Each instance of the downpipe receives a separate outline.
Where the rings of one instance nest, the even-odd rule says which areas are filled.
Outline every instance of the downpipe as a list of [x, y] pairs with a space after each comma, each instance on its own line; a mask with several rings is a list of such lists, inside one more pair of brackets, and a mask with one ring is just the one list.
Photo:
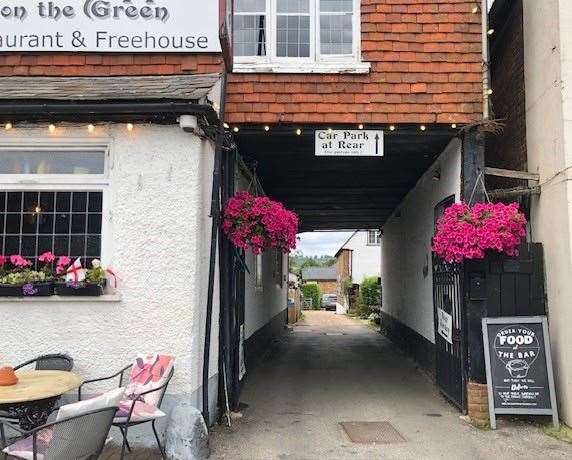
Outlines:
[[222, 157], [223, 145], [225, 136], [224, 119], [226, 98], [227, 72], [225, 68], [222, 77], [218, 133], [216, 139], [213, 177], [211, 199], [211, 216], [212, 220], [208, 283], [208, 287], [203, 358], [202, 385], [202, 414], [206, 424], [210, 427], [209, 392], [210, 352], [211, 344], [214, 288], [217, 250], [219, 242], [221, 213], [220, 202]]

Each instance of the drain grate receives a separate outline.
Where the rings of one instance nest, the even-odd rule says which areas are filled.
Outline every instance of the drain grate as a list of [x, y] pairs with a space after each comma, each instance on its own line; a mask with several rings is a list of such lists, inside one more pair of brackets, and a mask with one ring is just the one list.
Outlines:
[[391, 423], [387, 422], [341, 422], [340, 424], [352, 442], [362, 444], [389, 444], [406, 442], [405, 438], [395, 429]]

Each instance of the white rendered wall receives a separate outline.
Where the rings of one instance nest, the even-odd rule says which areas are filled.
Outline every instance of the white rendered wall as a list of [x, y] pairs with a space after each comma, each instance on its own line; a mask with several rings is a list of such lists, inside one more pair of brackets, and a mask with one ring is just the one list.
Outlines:
[[[287, 281], [283, 281], [281, 288], [273, 276], [274, 268], [274, 251], [266, 251], [262, 257], [262, 269], [263, 273], [262, 282], [262, 288], [256, 287], [255, 270], [255, 256], [247, 252], [246, 262], [251, 274], [246, 273], [245, 312], [245, 339], [249, 338], [268, 323], [275, 317], [287, 308], [287, 299], [288, 285]], [[284, 276], [288, 276], [288, 258], [284, 255], [282, 258], [283, 272]]]
[[[431, 252], [431, 242], [434, 232], [434, 208], [440, 202], [453, 194], [459, 200], [461, 181], [461, 147], [459, 139], [454, 139], [435, 163], [428, 170], [406, 197], [383, 228], [381, 255], [381, 274], [383, 294], [383, 311], [429, 340], [434, 343], [434, 325]], [[441, 181], [435, 181], [432, 176], [437, 168], [441, 168]]]
[[380, 277], [380, 249], [379, 245], [368, 245], [368, 231], [359, 231], [353, 235], [351, 239], [342, 248], [349, 249], [353, 251], [352, 258], [352, 279], [354, 283], [361, 283], [365, 277]]
[[529, 171], [539, 173], [542, 186], [542, 195], [532, 200], [531, 213], [532, 241], [541, 242], [544, 246], [548, 308], [557, 394], [561, 416], [568, 424], [572, 423], [572, 365], [569, 358], [572, 353], [572, 337], [569, 330], [572, 323], [572, 223], [572, 169], [572, 139], [572, 3], [568, 0], [524, 0], [524, 41], [528, 166]]
[[[106, 376], [133, 361], [136, 354], [159, 352], [176, 356], [176, 373], [169, 389], [171, 403], [179, 401], [199, 406], [200, 396], [210, 240], [210, 225], [209, 210], [213, 160], [213, 149], [211, 144], [183, 131], [177, 126], [139, 125], [130, 133], [121, 125], [97, 126], [95, 135], [88, 135], [86, 126], [76, 127], [59, 127], [54, 135], [49, 135], [45, 125], [40, 129], [28, 129], [16, 126], [12, 131], [0, 131], [0, 143], [7, 140], [27, 142], [32, 139], [56, 143], [61, 140], [100, 137], [111, 146], [110, 186], [105, 199], [109, 206], [104, 210], [103, 263], [112, 265], [121, 278], [120, 301], [57, 302], [53, 300], [0, 301], [0, 323], [4, 332], [0, 337], [0, 363], [13, 365], [42, 353], [67, 352], [74, 358], [76, 372], [84, 378]], [[213, 338], [210, 363], [211, 399], [216, 402], [216, 385], [218, 365], [218, 287], [216, 287], [212, 334]]]

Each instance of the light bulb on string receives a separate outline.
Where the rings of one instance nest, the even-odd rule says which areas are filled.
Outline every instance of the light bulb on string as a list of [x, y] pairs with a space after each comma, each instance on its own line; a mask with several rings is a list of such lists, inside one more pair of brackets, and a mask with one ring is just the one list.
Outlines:
[[90, 133], [93, 133], [95, 130], [95, 126], [93, 124], [89, 124], [87, 128]]
[[420, 128], [421, 131], [426, 131], [426, 129], [427, 129], [425, 125], [421, 125]]
[[56, 129], [56, 126], [54, 124], [50, 124], [48, 127], [48, 129], [50, 133], [54, 133]]
[[13, 126], [11, 122], [7, 122], [5, 125], [5, 130], [10, 130], [14, 127]]
[[128, 131], [131, 131], [129, 132], [133, 131], [134, 127], [134, 125], [132, 123], [128, 123], [126, 126]]
[[240, 130], [241, 129], [237, 126], [236, 125], [233, 129], [233, 132], [238, 133]]
[[359, 124], [358, 127], [359, 130], [363, 130], [364, 129], [364, 125], [363, 124]]
[[266, 132], [270, 131], [270, 126], [266, 125], [265, 127], [264, 125], [264, 129]]
[[389, 131], [395, 131], [396, 128], [395, 125], [390, 125], [389, 129], [391, 130]]
[[296, 133], [299, 137], [302, 133], [302, 130], [298, 128], [296, 131]]

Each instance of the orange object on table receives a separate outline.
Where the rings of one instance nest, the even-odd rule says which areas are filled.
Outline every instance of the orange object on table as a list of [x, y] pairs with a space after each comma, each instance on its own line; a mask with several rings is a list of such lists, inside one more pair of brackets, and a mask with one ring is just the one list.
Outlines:
[[13, 368], [11, 367], [3, 367], [1, 368], [0, 369], [0, 386], [12, 386], [17, 384], [18, 382], [18, 378]]

